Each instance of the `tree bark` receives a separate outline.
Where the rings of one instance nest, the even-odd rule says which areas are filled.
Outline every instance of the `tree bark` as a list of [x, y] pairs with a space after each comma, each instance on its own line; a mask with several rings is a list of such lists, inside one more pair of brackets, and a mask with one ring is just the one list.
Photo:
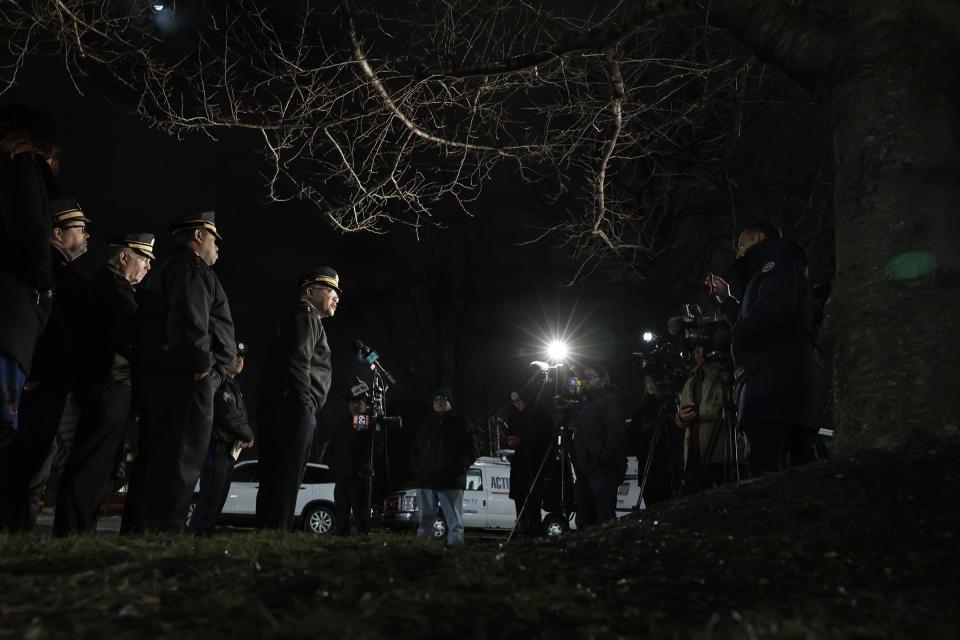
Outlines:
[[[866, 449], [898, 450], [913, 445], [960, 441], [957, 394], [960, 389], [960, 218], [960, 80], [954, 61], [960, 58], [960, 5], [954, 0], [849, 0], [845, 30], [832, 34], [794, 15], [799, 13], [783, 4], [748, 0], [717, 0], [711, 4], [711, 21], [727, 30], [760, 57], [806, 85], [809, 90], [829, 88], [819, 97], [831, 112], [836, 170], [834, 193], [837, 269], [826, 322], [834, 349], [835, 450], [842, 455]], [[826, 76], [812, 79], [811, 72]]]
[[960, 253], [956, 244], [960, 237], [960, 84], [955, 66], [960, 38], [955, 0], [908, 2], [901, 0], [851, 0], [851, 30], [846, 57], [836, 67], [833, 96], [837, 272], [828, 311], [828, 323], [835, 345], [836, 450], [843, 455], [863, 449], [899, 449], [915, 443], [960, 441], [957, 394], [960, 389]]

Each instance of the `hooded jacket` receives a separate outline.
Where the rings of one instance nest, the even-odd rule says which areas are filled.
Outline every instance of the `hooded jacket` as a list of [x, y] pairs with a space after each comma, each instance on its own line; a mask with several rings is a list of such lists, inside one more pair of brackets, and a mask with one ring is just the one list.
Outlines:
[[805, 251], [795, 241], [784, 239], [767, 239], [749, 247], [736, 266], [747, 283], [742, 302], [730, 296], [720, 308], [731, 327], [731, 350], [734, 361], [736, 381], [742, 385], [739, 398], [739, 422], [746, 425], [771, 422], [815, 428], [818, 423], [819, 394], [817, 365], [814, 358], [812, 296], [807, 274]]

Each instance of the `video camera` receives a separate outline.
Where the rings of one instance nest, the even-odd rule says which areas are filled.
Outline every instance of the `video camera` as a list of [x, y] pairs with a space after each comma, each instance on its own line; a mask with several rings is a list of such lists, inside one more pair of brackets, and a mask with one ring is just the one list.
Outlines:
[[539, 368], [536, 380], [541, 386], [546, 385], [552, 381], [556, 383], [555, 395], [559, 404], [566, 406], [583, 402], [584, 379], [575, 366], [568, 363], [557, 363], [552, 365], [541, 361], [532, 361], [530, 365]]
[[635, 361], [638, 373], [642, 376], [651, 375], [660, 390], [669, 392], [665, 397], [679, 393], [689, 373], [690, 366], [686, 355], [677, 349], [673, 342], [666, 338], [662, 339], [653, 334], [649, 334], [649, 339], [645, 335], [645, 345], [641, 350], [632, 354], [639, 359]]
[[730, 360], [730, 347], [731, 337], [730, 326], [720, 312], [703, 313], [697, 304], [685, 304], [683, 308], [683, 314], [669, 319], [667, 324], [669, 333], [679, 337], [683, 344], [684, 350], [690, 352], [697, 346], [702, 346], [704, 350], [704, 358], [708, 361], [721, 361], [726, 362]]

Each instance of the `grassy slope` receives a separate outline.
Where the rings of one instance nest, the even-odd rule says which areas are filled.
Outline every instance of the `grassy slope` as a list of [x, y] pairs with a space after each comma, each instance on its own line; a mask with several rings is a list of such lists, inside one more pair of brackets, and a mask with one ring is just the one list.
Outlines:
[[397, 534], [377, 534], [366, 540], [255, 533], [227, 534], [209, 540], [149, 537], [57, 540], [0, 536], [0, 637], [257, 637], [507, 637], [519, 635], [574, 637], [913, 637], [958, 637], [960, 633], [960, 569], [957, 451], [939, 451], [903, 457], [877, 456], [815, 464], [787, 473], [677, 501], [607, 526], [549, 541], [513, 543], [505, 549], [481, 541], [456, 550]]

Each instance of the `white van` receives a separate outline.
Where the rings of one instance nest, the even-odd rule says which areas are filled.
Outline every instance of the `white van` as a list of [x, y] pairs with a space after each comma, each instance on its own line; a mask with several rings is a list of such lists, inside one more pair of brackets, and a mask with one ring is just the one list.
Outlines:
[[[506, 455], [499, 457], [481, 457], [471, 467], [467, 473], [462, 506], [464, 528], [507, 532], [513, 528], [516, 522], [516, 511], [514, 501], [509, 497], [510, 483], [510, 465]], [[417, 528], [419, 521], [419, 511], [416, 499], [416, 488], [410, 488], [394, 492], [386, 498], [384, 508], [384, 526], [395, 529]], [[618, 489], [617, 508], [618, 517], [633, 512], [638, 504], [639, 493], [637, 458], [629, 457], [626, 478]], [[568, 518], [561, 513], [542, 511], [545, 536], [556, 536], [575, 526], [573, 514]], [[434, 524], [434, 533], [437, 538], [446, 536], [446, 525], [441, 515]]]

